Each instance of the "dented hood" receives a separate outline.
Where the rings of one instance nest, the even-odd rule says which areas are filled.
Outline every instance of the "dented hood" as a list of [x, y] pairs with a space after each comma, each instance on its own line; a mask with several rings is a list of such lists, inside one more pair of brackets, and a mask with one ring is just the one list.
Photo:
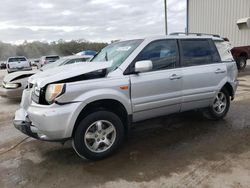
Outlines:
[[27, 77], [32, 75], [39, 71], [40, 70], [33, 70], [31, 71], [21, 71], [15, 72], [8, 74], [4, 77], [3, 81], [7, 83], [12, 82], [10, 81], [15, 80], [17, 79], [18, 81], [18, 78], [23, 78], [27, 76]]
[[78, 76], [95, 71], [99, 70], [106, 69], [112, 66], [112, 62], [81, 62], [79, 63], [71, 64], [57, 67], [46, 70], [38, 73], [30, 77], [28, 81], [33, 84], [37, 84], [37, 86], [41, 88], [50, 83], [56, 82], [58, 81], [67, 79]]

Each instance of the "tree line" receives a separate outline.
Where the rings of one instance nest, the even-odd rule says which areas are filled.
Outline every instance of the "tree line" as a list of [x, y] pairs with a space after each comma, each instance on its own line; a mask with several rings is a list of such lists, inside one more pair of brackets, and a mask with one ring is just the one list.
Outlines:
[[107, 43], [91, 42], [90, 42], [83, 40], [74, 40], [70, 41], [58, 40], [59, 41], [49, 42], [51, 43], [38, 41], [30, 42], [30, 43], [25, 41], [23, 44], [17, 45], [6, 43], [0, 42], [0, 60], [5, 61], [8, 57], [15, 56], [25, 56], [28, 58], [40, 58], [41, 56], [48, 55], [56, 55], [63, 56], [70, 55], [86, 50], [94, 50], [98, 52], [99, 51], [107, 45]]

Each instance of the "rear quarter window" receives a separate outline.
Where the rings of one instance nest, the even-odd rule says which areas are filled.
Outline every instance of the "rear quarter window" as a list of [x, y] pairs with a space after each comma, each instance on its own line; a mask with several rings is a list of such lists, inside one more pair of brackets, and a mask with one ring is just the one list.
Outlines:
[[232, 48], [230, 43], [226, 41], [215, 41], [215, 44], [218, 50], [219, 54], [221, 58], [221, 61], [225, 62], [229, 62], [228, 61], [230, 62], [235, 60], [234, 59], [231, 53], [231, 50]]

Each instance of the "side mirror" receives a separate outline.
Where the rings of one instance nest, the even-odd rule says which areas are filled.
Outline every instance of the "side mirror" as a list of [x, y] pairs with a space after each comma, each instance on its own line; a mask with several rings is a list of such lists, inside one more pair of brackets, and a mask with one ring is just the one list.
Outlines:
[[135, 63], [135, 72], [139, 72], [137, 73], [143, 72], [147, 72], [151, 70], [152, 70], [153, 66], [152, 61], [150, 60], [142, 60], [144, 61], [139, 61]]

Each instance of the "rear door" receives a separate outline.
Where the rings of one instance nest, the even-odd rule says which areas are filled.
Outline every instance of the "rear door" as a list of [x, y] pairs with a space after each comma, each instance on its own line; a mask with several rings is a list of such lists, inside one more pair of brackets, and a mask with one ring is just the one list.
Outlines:
[[137, 121], [180, 111], [181, 97], [181, 86], [182, 88], [181, 72], [179, 69], [179, 57], [177, 45], [177, 40], [171, 39], [167, 40], [163, 40], [155, 41], [146, 46], [138, 56], [134, 62], [145, 60], [151, 60], [153, 64], [153, 68], [150, 72], [146, 72], [137, 74], [130, 75], [131, 87], [131, 96], [133, 112], [133, 121]]
[[225, 64], [221, 62], [221, 60], [217, 50], [212, 40], [208, 39], [179, 39], [180, 56], [182, 69], [183, 83], [183, 94], [181, 110], [184, 111], [192, 109], [206, 107], [210, 104], [218, 89], [219, 85], [226, 76], [227, 69]]

